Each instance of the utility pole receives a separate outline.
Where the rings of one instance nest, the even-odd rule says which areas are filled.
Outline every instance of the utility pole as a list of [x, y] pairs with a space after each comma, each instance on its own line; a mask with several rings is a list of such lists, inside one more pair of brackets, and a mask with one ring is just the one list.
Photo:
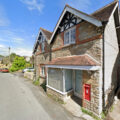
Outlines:
[[10, 62], [10, 52], [11, 48], [10, 47], [8, 48], [9, 52], [9, 64]]

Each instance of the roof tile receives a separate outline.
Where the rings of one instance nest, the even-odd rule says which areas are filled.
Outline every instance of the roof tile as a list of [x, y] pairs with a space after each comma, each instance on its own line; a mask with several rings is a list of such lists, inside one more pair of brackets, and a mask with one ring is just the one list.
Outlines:
[[91, 16], [95, 17], [99, 20], [102, 21], [108, 21], [109, 18], [117, 2], [118, 1], [115, 1], [113, 2], [98, 10], [91, 14]]
[[97, 66], [101, 65], [98, 63], [93, 59], [87, 55], [81, 55], [77, 56], [71, 56], [59, 58], [54, 59], [46, 64], [49, 65], [64, 65], [71, 66], [69, 65], [76, 66]]
[[44, 33], [46, 36], [49, 41], [50, 39], [52, 34], [53, 33], [45, 29], [41, 28], [40, 28]]

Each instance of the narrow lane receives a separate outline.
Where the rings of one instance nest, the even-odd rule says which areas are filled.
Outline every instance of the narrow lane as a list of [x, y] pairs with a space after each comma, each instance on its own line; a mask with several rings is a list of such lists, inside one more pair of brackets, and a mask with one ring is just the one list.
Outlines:
[[38, 89], [40, 88], [35, 86], [31, 83], [33, 82], [27, 81], [26, 79], [7, 73], [0, 73], [0, 120], [75, 120], [78, 118], [74, 118], [71, 114], [66, 111], [58, 104], [53, 101], [49, 98], [42, 92]]

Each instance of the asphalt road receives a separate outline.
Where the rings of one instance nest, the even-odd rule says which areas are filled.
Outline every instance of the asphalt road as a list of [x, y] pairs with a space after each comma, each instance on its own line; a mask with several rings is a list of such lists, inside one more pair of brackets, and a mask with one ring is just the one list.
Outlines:
[[34, 86], [32, 83], [32, 81], [30, 81], [19, 76], [8, 73], [0, 73], [0, 120], [78, 120], [78, 118], [73, 117], [70, 113], [66, 111], [63, 107], [48, 97], [44, 93], [40, 91], [40, 87]]

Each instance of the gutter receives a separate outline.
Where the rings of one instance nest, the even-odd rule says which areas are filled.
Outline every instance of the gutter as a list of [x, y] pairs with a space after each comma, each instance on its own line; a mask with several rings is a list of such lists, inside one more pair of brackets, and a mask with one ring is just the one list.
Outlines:
[[104, 74], [105, 68], [105, 43], [104, 45], [105, 41], [104, 42], [105, 38], [104, 34], [105, 30], [105, 27], [107, 23], [107, 20], [106, 22], [102, 22], [103, 28], [102, 26], [103, 32], [102, 30], [103, 38], [103, 42], [102, 43], [103, 49], [102, 53], [103, 51], [102, 61], [103, 65], [102, 66], [102, 76], [103, 74], [102, 79], [102, 108], [104, 113], [105, 109], [105, 72]]

